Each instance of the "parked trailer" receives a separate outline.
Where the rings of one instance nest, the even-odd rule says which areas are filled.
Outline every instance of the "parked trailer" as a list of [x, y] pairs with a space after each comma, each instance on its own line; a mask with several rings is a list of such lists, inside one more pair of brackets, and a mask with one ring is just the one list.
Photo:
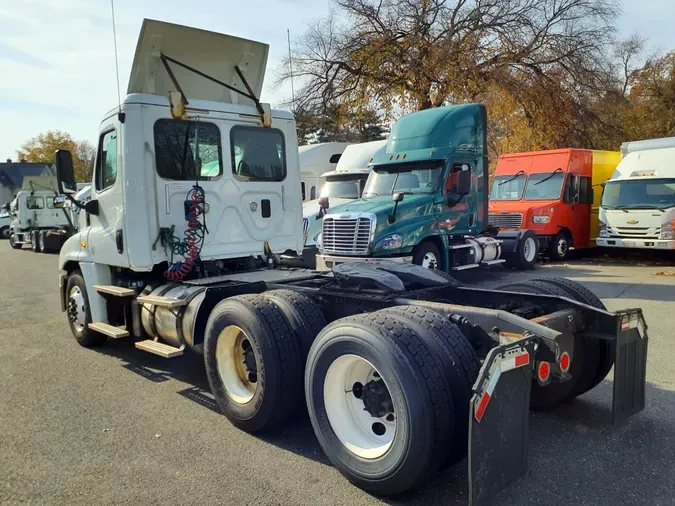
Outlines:
[[[644, 408], [647, 327], [640, 309], [609, 312], [593, 294], [574, 282], [558, 278], [529, 281], [492, 290], [463, 286], [441, 271], [393, 263], [345, 263], [324, 274], [300, 269], [255, 268], [274, 265], [275, 254], [303, 243], [295, 122], [289, 114], [273, 111], [258, 101], [268, 48], [264, 44], [171, 24], [144, 20], [131, 75], [130, 96], [103, 121], [90, 202], [82, 205], [90, 223], [64, 244], [59, 260], [61, 301], [74, 337], [81, 346], [103, 345], [107, 339], [132, 338], [137, 348], [169, 359], [189, 351], [203, 353], [209, 385], [221, 410], [233, 424], [249, 433], [279, 427], [307, 406], [315, 434], [332, 464], [355, 485], [379, 495], [394, 495], [416, 487], [468, 454], [471, 502], [487, 501], [527, 468], [528, 408], [550, 409], [591, 389], [615, 366], [613, 414], [616, 424]], [[224, 96], [181, 72], [179, 81], [168, 69], [189, 67], [191, 55], [198, 55], [200, 78], [208, 74], [238, 90]], [[56, 159], [60, 189], [74, 191], [71, 153], [61, 150]], [[201, 161], [221, 167], [219, 178], [200, 177]], [[232, 139], [231, 155], [220, 158], [220, 136]], [[183, 93], [165, 98], [150, 93], [180, 85]], [[181, 156], [174, 158], [171, 143], [178, 137]], [[173, 263], [182, 243], [185, 259]], [[246, 54], [246, 75], [238, 66]], [[176, 238], [187, 232], [184, 244]]]
[[599, 222], [598, 218], [601, 193], [600, 188], [610, 177], [620, 160], [620, 154], [616, 152], [575, 149], [561, 149], [557, 150], [501, 155], [498, 161], [490, 195], [489, 212], [489, 224], [503, 230], [529, 229], [537, 234], [541, 250], [555, 260], [565, 260], [569, 255], [570, 250], [594, 247], [599, 233]]

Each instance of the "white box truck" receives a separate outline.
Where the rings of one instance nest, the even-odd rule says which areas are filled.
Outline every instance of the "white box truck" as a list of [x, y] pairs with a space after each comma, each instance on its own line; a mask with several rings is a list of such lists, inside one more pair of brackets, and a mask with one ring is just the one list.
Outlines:
[[[129, 339], [137, 349], [169, 359], [190, 351], [202, 354], [211, 391], [222, 412], [235, 426], [250, 432], [279, 427], [306, 408], [320, 445], [336, 468], [358, 487], [379, 495], [394, 495], [429, 481], [440, 469], [469, 455], [470, 500], [489, 502], [502, 487], [526, 471], [529, 406], [552, 408], [597, 386], [616, 362], [613, 413], [617, 422], [644, 409], [647, 332], [641, 309], [608, 312], [591, 293], [568, 279], [551, 279], [493, 290], [461, 286], [445, 273], [413, 265], [381, 264], [344, 264], [323, 275], [303, 269], [273, 269], [277, 253], [303, 248], [300, 174], [294, 117], [259, 102], [268, 50], [266, 44], [146, 19], [141, 30], [126, 99], [102, 120], [90, 201], [77, 203], [86, 215], [83, 227], [63, 245], [59, 259], [61, 303], [73, 335], [81, 346], [105, 345], [106, 339]], [[60, 189], [71, 197], [76, 191], [70, 152], [60, 150], [55, 157]]]
[[622, 159], [610, 179], [604, 186], [599, 213], [600, 227], [597, 245], [609, 248], [632, 248], [666, 250], [675, 250], [675, 137], [626, 143], [621, 146]]

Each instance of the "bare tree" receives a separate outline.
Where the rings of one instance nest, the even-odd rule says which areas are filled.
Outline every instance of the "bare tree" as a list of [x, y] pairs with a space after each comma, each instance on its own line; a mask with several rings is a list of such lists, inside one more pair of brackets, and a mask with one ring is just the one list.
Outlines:
[[614, 55], [621, 64], [621, 93], [623, 97], [626, 97], [634, 78], [644, 67], [636, 62], [642, 55], [644, 51], [647, 39], [638, 34], [635, 34], [627, 39], [621, 41], [614, 47]]
[[[605, 69], [604, 49], [610, 41], [611, 25], [617, 9], [615, 0], [334, 0], [340, 17], [333, 15], [310, 26], [306, 34], [295, 43], [292, 58], [294, 76], [303, 81], [297, 101], [302, 106], [347, 103], [358, 105], [373, 103], [386, 110], [398, 107], [415, 110], [471, 99], [497, 81], [515, 94], [520, 87], [533, 83], [563, 83], [570, 93], [580, 93], [585, 88], [596, 86]], [[290, 77], [290, 60], [286, 59], [278, 76], [281, 83]]]

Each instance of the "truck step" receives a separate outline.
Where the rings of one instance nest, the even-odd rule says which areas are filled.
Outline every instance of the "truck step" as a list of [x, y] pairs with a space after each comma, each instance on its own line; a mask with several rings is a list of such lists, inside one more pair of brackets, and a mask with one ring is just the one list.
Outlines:
[[183, 347], [177, 348], [158, 341], [150, 340], [135, 342], [135, 347], [141, 350], [166, 358], [172, 358], [183, 355], [184, 351]]
[[453, 267], [452, 270], [455, 271], [467, 270], [468, 269], [479, 267], [479, 264], [465, 264], [467, 265], [462, 265]]
[[496, 259], [491, 261], [481, 262], [481, 264], [479, 265], [486, 266], [500, 264], [506, 262], [506, 260], [504, 259]]
[[118, 339], [127, 337], [130, 335], [127, 329], [101, 322], [96, 322], [88, 324], [88, 328], [95, 331], [105, 335], [114, 339]]
[[101, 293], [121, 297], [127, 297], [134, 296], [136, 292], [133, 289], [121, 287], [113, 285], [94, 285], [94, 289], [99, 293]]
[[171, 308], [184, 306], [188, 303], [186, 299], [170, 298], [160, 296], [150, 295], [141, 295], [143, 296], [138, 296], [136, 300], [140, 303], [162, 307]]

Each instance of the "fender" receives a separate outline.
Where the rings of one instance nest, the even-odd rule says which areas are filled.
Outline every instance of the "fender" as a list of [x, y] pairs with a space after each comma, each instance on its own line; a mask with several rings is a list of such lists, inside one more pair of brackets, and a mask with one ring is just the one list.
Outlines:
[[507, 253], [515, 253], [517, 250], [519, 244], [522, 239], [524, 234], [529, 230], [527, 229], [517, 230], [501, 231], [497, 234], [496, 239], [502, 241], [501, 246], [502, 254]]

